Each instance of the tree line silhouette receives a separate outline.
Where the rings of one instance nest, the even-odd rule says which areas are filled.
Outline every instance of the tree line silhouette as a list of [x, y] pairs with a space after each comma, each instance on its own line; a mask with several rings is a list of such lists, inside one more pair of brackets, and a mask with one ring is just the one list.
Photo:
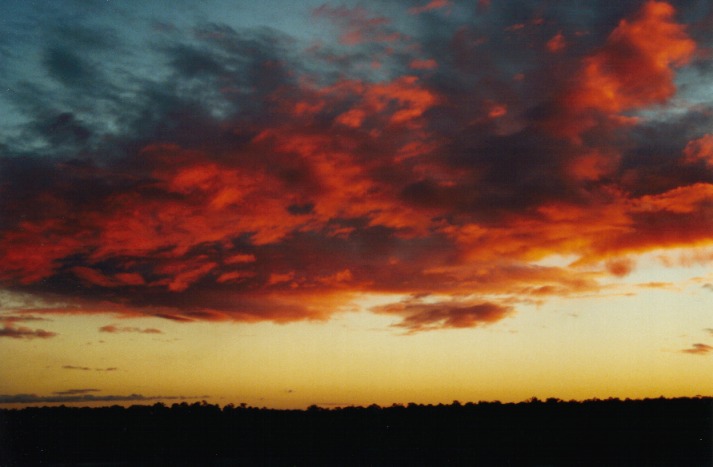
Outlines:
[[404, 405], [331, 408], [312, 406], [305, 410], [284, 410], [250, 407], [245, 404], [220, 406], [204, 402], [104, 407], [41, 407], [0, 410], [0, 466], [100, 464], [122, 465], [273, 465], [277, 466], [346, 465], [385, 466], [396, 465], [506, 465], [713, 466], [713, 397], [668, 399], [562, 401], [558, 399], [532, 400], [520, 403], [485, 402], [443, 405]]

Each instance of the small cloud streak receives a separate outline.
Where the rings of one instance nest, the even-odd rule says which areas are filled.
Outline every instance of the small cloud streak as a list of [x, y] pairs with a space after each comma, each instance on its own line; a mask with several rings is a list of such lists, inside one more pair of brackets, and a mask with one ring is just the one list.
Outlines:
[[684, 150], [685, 157], [684, 161], [691, 164], [694, 164], [698, 162], [702, 162], [709, 167], [713, 167], [713, 134], [707, 134], [699, 138], [691, 141], [686, 146]]
[[428, 3], [418, 7], [413, 7], [408, 10], [410, 14], [415, 15], [449, 7], [453, 4], [448, 0], [433, 0]]
[[69, 365], [64, 365], [60, 368], [67, 370], [91, 371], [104, 371], [108, 372], [113, 371], [118, 371], [118, 368], [114, 367], [100, 368], [92, 368], [83, 366]]
[[681, 352], [694, 355], [707, 355], [713, 352], [713, 346], [701, 343], [694, 343], [690, 348], [681, 350]]
[[396, 327], [404, 328], [410, 333], [420, 331], [453, 328], [470, 328], [494, 323], [500, 321], [512, 313], [512, 308], [488, 302], [477, 303], [457, 302], [424, 303], [421, 299], [413, 298], [402, 302], [371, 308], [374, 312], [379, 313], [397, 315], [403, 318], [401, 322], [395, 324]]
[[101, 390], [93, 388], [88, 388], [84, 389], [72, 389], [61, 391], [57, 391], [53, 392], [53, 394], [61, 396], [69, 396], [73, 395], [86, 394], [94, 392], [100, 392]]
[[20, 326], [15, 326], [11, 324], [5, 324], [1, 330], [0, 328], [0, 338], [4, 337], [14, 339], [45, 339], [52, 338], [58, 335], [57, 333], [40, 329], [32, 329]]
[[618, 258], [620, 259], [611, 260], [606, 263], [606, 267], [608, 272], [615, 276], [620, 277], [624, 277], [630, 274], [634, 268], [635, 264], [632, 259], [624, 258]]
[[373, 15], [373, 13], [362, 7], [349, 8], [343, 6], [335, 7], [325, 4], [312, 11], [314, 16], [328, 19], [341, 29], [341, 34], [339, 40], [341, 44], [349, 46], [357, 46], [361, 44], [376, 42], [381, 42], [388, 43], [393, 42], [399, 38], [398, 34], [391, 31], [389, 27], [391, 20], [385, 17]]
[[161, 330], [154, 328], [146, 328], [132, 327], [111, 325], [107, 325], [99, 328], [99, 332], [112, 333], [132, 333], [155, 334], [162, 334]]
[[91, 371], [92, 369], [88, 367], [77, 366], [73, 365], [63, 365], [61, 369], [72, 370]]
[[185, 400], [207, 398], [210, 396], [147, 396], [135, 393], [127, 395], [98, 395], [86, 393], [88, 391], [92, 392], [96, 390], [91, 389], [89, 390], [78, 390], [85, 392], [63, 394], [62, 392], [56, 392], [52, 395], [22, 394], [0, 395], [0, 404], [18, 404], [33, 405], [47, 403], [85, 403], [108, 402], [144, 402], [160, 400]]

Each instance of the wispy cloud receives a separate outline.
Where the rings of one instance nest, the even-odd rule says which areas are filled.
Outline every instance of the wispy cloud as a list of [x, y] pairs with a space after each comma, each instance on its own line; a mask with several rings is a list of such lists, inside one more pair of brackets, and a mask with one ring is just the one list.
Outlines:
[[413, 7], [408, 10], [410, 14], [419, 14], [432, 11], [450, 7], [453, 4], [448, 0], [431, 0], [430, 2], [423, 5], [417, 7]]
[[57, 333], [40, 329], [32, 329], [25, 327], [6, 324], [0, 330], [0, 338], [5, 337], [15, 339], [33, 339], [37, 338], [42, 339], [48, 339], [57, 336]]
[[64, 365], [60, 368], [67, 370], [93, 371], [107, 371], [105, 372], [114, 371], [118, 371], [118, 368], [114, 367], [100, 368], [92, 368], [83, 366], [71, 365]]
[[53, 392], [54, 395], [65, 396], [67, 396], [85, 394], [96, 392], [100, 392], [100, 390], [99, 389], [91, 388], [88, 388], [84, 389], [72, 389], [61, 391], [57, 391]]
[[114, 333], [132, 333], [155, 334], [160, 334], [163, 332], [161, 330], [154, 328], [144, 328], [125, 326], [107, 325], [99, 328], [99, 332]]

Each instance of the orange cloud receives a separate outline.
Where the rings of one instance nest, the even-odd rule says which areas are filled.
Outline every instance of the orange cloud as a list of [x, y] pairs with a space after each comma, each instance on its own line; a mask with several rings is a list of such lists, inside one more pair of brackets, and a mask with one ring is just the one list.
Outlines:
[[452, 6], [450, 0], [433, 0], [428, 3], [418, 7], [413, 7], [408, 10], [410, 14], [414, 15], [436, 10]]
[[566, 41], [562, 32], [558, 32], [558, 33], [546, 42], [546, 47], [550, 53], [556, 53], [560, 52], [565, 49], [567, 45]]
[[499, 118], [506, 115], [507, 113], [507, 105], [503, 104], [497, 104], [493, 103], [490, 107], [489, 111], [488, 112], [488, 116], [491, 118]]
[[355, 46], [368, 42], [394, 42], [400, 38], [399, 34], [391, 31], [388, 27], [391, 21], [387, 18], [382, 16], [372, 16], [371, 12], [361, 7], [352, 8], [342, 7], [333, 7], [325, 4], [314, 10], [313, 14], [318, 17], [322, 17], [332, 20], [342, 31], [339, 40], [342, 45]]
[[683, 349], [681, 352], [690, 354], [695, 355], [706, 355], [713, 352], [713, 347], [706, 344], [700, 343], [696, 343], [691, 346], [692, 347], [687, 349]]
[[713, 134], [707, 134], [699, 138], [688, 142], [684, 150], [685, 157], [684, 162], [691, 164], [701, 161], [707, 166], [713, 168]]
[[[157, 98], [146, 105], [161, 123], [134, 122], [141, 134], [122, 133], [107, 144], [109, 157], [77, 151], [70, 156], [1, 158], [0, 284], [7, 289], [46, 299], [47, 306], [18, 306], [44, 313], [113, 313], [124, 316], [154, 316], [183, 322], [327, 319], [359, 292], [480, 296], [438, 303], [415, 299], [376, 310], [397, 317], [408, 332], [490, 324], [514, 312], [517, 303], [540, 303], [550, 297], [583, 295], [602, 290], [609, 274], [623, 278], [632, 271], [637, 254], [661, 248], [711, 245], [713, 188], [702, 167], [712, 165], [710, 133], [688, 142], [678, 139], [670, 144], [684, 153], [659, 155], [623, 130], [649, 131], [629, 112], [668, 101], [674, 93], [674, 72], [690, 60], [696, 46], [668, 3], [649, 1], [635, 15], [612, 26], [606, 42], [597, 48], [583, 39], [574, 48], [565, 41], [576, 33], [563, 24], [561, 33], [519, 52], [524, 58], [516, 60], [503, 53], [525, 39], [531, 24], [553, 24], [539, 17], [522, 25], [517, 18], [493, 15], [493, 25], [476, 32], [465, 27], [439, 37], [405, 37], [390, 20], [360, 8], [320, 6], [314, 14], [335, 24], [341, 43], [311, 47], [305, 63], [290, 62], [290, 53], [306, 58], [287, 44], [264, 43], [250, 35], [258, 55], [247, 57], [234, 46], [244, 39], [227, 30], [212, 31], [204, 46], [226, 61], [210, 79], [190, 77], [208, 92], [218, 83], [217, 103], [236, 110], [217, 117], [212, 100], [183, 102], [184, 94], [171, 95], [180, 111]], [[415, 8], [419, 13], [448, 7], [450, 2], [434, 1]], [[570, 265], [541, 266], [552, 256], [571, 257]], [[422, 58], [424, 52], [442, 51], [437, 60]], [[592, 52], [583, 57], [573, 56], [586, 44]], [[502, 33], [509, 23], [523, 34]], [[369, 67], [375, 59], [384, 65], [377, 71]], [[556, 62], [562, 69], [538, 69]], [[441, 15], [430, 15], [428, 21], [445, 20]]]
[[[622, 20], [601, 49], [585, 59], [573, 86], [560, 97], [561, 112], [554, 121], [549, 122], [550, 129], [556, 134], [573, 138], [579, 137], [582, 132], [594, 126], [597, 122], [591, 111], [600, 113], [605, 117], [613, 117], [624, 111], [664, 102], [675, 94], [673, 69], [687, 63], [692, 57], [696, 49], [696, 44], [687, 34], [684, 26], [675, 22], [675, 9], [667, 2], [647, 1], [632, 20]], [[612, 122], [623, 122], [614, 118]]]
[[631, 259], [625, 258], [621, 258], [608, 261], [607, 260], [606, 267], [609, 272], [615, 276], [619, 277], [623, 277], [631, 273], [634, 267], [634, 263]]

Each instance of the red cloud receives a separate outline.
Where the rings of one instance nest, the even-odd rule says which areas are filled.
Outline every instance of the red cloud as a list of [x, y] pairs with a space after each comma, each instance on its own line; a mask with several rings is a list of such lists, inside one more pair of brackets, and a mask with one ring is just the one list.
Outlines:
[[[362, 292], [482, 296], [478, 301], [432, 303], [416, 299], [375, 310], [402, 318], [400, 326], [410, 331], [475, 326], [495, 322], [514, 312], [516, 304], [598, 291], [606, 273], [622, 277], [632, 271], [635, 254], [665, 247], [711, 245], [713, 185], [690, 164], [710, 165], [710, 134], [688, 142], [678, 139], [661, 164], [625, 129], [638, 127], [628, 112], [667, 101], [674, 94], [674, 71], [689, 61], [696, 47], [666, 2], [646, 2], [635, 16], [613, 25], [605, 44], [569, 64], [578, 47], [562, 47], [569, 28], [551, 39], [550, 49], [562, 52], [554, 60], [543, 44], [520, 51], [533, 69], [511, 66], [497, 37], [517, 41], [520, 34], [503, 34], [503, 26], [517, 20], [503, 17], [481, 33], [462, 28], [431, 44], [410, 44], [390, 53], [381, 70], [355, 70], [353, 57], [370, 57], [376, 41], [393, 37], [396, 25], [363, 9], [319, 7], [314, 14], [334, 21], [349, 52], [331, 62], [296, 64], [273, 43], [261, 50], [259, 40], [251, 37], [251, 46], [265, 52], [247, 61], [235, 47], [243, 38], [226, 28], [203, 35], [205, 50], [218, 48], [234, 69], [219, 69], [215, 82], [192, 77], [224, 104], [241, 109], [217, 118], [209, 105], [192, 102], [179, 111], [159, 100], [146, 105], [161, 123], [137, 122], [146, 132], [119, 135], [108, 143], [112, 158], [76, 161], [70, 157], [1, 158], [0, 283], [9, 289], [46, 299], [47, 306], [32, 305], [38, 313], [111, 313], [124, 316], [153, 316], [184, 322], [326, 319]], [[572, 256], [570, 266], [544, 267], [536, 263], [553, 255]], [[106, 326], [103, 332], [154, 332], [143, 328]], [[40, 337], [37, 331], [9, 327], [5, 332]], [[417, 8], [423, 11], [447, 6], [447, 2], [432, 2]], [[425, 51], [444, 51], [436, 60], [422, 60]], [[538, 59], [565, 69], [537, 69]], [[258, 63], [254, 71], [234, 63]], [[646, 152], [645, 165], [634, 159]]]
[[707, 134], [699, 138], [691, 141], [686, 146], [684, 150], [685, 157], [684, 161], [692, 164], [701, 161], [708, 167], [713, 168], [713, 134]]
[[673, 69], [687, 63], [692, 58], [697, 44], [686, 35], [685, 27], [674, 20], [675, 9], [667, 2], [647, 1], [632, 21], [622, 20], [601, 49], [586, 58], [573, 86], [560, 97], [561, 112], [554, 121], [547, 122], [552, 131], [560, 135], [577, 139], [582, 132], [596, 125], [596, 118], [591, 113], [599, 113], [615, 122], [626, 123], [632, 120], [615, 118], [623, 111], [664, 102], [674, 94]]
[[565, 49], [567, 45], [563, 33], [559, 32], [549, 40], [546, 44], [547, 50], [553, 53], [557, 53]]
[[696, 355], [706, 355], [713, 352], [713, 347], [706, 344], [696, 343], [691, 346], [691, 348], [682, 350], [681, 352]]
[[445, 8], [451, 6], [451, 2], [448, 0], [433, 0], [428, 3], [424, 5], [418, 7], [414, 7], [409, 9], [409, 13], [414, 15], [439, 9]]

